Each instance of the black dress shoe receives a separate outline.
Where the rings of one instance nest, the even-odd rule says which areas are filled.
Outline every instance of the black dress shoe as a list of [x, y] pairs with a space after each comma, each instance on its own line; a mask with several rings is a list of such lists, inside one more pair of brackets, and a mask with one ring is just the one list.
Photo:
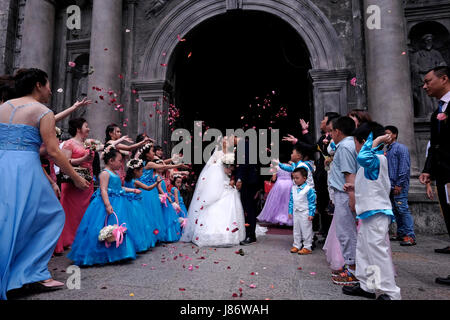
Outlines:
[[450, 275], [446, 278], [437, 278], [436, 277], [435, 282], [439, 284], [450, 285]]
[[370, 299], [375, 299], [376, 297], [375, 293], [371, 293], [366, 291], [361, 288], [359, 284], [357, 284], [353, 286], [343, 286], [342, 291], [344, 294], [354, 296], [359, 296], [364, 297]]
[[375, 300], [391, 300], [391, 298], [386, 294], [382, 294]]
[[256, 242], [256, 239], [254, 238], [247, 237], [245, 240], [240, 242], [240, 245], [249, 245]]
[[438, 253], [443, 253], [450, 254], [450, 246], [448, 246], [448, 247], [440, 249], [435, 249], [435, 252]]

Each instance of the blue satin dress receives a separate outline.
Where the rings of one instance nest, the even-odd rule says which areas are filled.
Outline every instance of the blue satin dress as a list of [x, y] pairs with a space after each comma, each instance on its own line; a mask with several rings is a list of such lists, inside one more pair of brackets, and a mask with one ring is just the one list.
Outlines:
[[[78, 266], [86, 266], [109, 263], [124, 260], [136, 258], [136, 251], [133, 239], [133, 224], [129, 220], [130, 202], [127, 198], [126, 192], [122, 188], [122, 184], [120, 176], [108, 170], [104, 170], [109, 173], [108, 195], [110, 203], [114, 210], [118, 218], [113, 214], [107, 215], [106, 210], [101, 194], [101, 188], [97, 189], [91, 198], [91, 202], [83, 217], [76, 234], [75, 239], [72, 245], [72, 249], [67, 256], [70, 259]], [[125, 222], [126, 232], [122, 244], [116, 248], [116, 242], [112, 242], [108, 249], [105, 245], [105, 241], [98, 241], [99, 232], [105, 225], [105, 219], [107, 225], [112, 225], [117, 224], [117, 219], [120, 226]]]
[[[126, 197], [129, 201], [130, 209], [128, 212], [129, 220], [129, 229], [136, 247], [136, 252], [142, 252], [156, 246], [157, 241], [157, 237], [153, 231], [158, 228], [151, 211], [147, 210], [143, 198], [143, 189], [141, 193], [142, 194], [126, 193]], [[128, 188], [137, 188], [135, 185], [135, 178], [130, 181], [125, 181], [124, 186]]]
[[8, 123], [0, 123], [0, 266], [0, 299], [6, 299], [7, 291], [19, 288], [26, 284], [50, 279], [51, 275], [47, 266], [64, 226], [65, 216], [63, 209], [42, 169], [39, 153], [39, 149], [42, 143], [39, 128], [40, 119], [51, 111], [47, 109], [37, 120], [36, 127], [23, 124], [13, 124], [13, 119], [17, 110], [28, 107], [36, 103], [15, 107], [8, 102], [0, 106], [0, 112], [12, 107], [12, 112]]
[[182, 197], [180, 192], [176, 187], [172, 187], [171, 192], [172, 195], [170, 196], [173, 202], [174, 200], [175, 202], [175, 191], [178, 190], [178, 199], [180, 207], [182, 211], [178, 213], [179, 216], [185, 218], [187, 217], [187, 213], [188, 211], [184, 203], [183, 197]]
[[[166, 200], [167, 206], [160, 202], [163, 213], [164, 221], [167, 230], [165, 239], [163, 240], [166, 242], [178, 242], [181, 237], [181, 228], [178, 215], [170, 202]], [[161, 185], [162, 190], [167, 193], [166, 185], [164, 180], [162, 180]], [[158, 175], [154, 178], [157, 179]]]
[[[158, 241], [162, 242], [165, 241], [167, 229], [164, 221], [163, 214], [159, 198], [159, 194], [157, 188], [153, 188], [151, 191], [143, 190], [142, 194], [145, 210], [146, 215], [151, 217], [155, 224], [155, 228], [154, 233], [156, 236]], [[156, 182], [156, 180], [153, 176], [153, 169], [148, 170], [144, 170], [143, 174], [139, 180], [146, 185], [150, 186]]]

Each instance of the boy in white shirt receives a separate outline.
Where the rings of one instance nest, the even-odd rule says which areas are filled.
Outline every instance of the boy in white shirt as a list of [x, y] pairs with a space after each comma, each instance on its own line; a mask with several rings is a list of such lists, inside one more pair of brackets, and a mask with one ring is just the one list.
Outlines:
[[[316, 194], [314, 189], [307, 184], [308, 171], [303, 167], [297, 167], [292, 174], [293, 177], [294, 185], [292, 186], [289, 204], [289, 218], [294, 219], [293, 226], [293, 231], [294, 241], [293, 246], [290, 251], [292, 253], [297, 253], [303, 255], [312, 253], [313, 230], [312, 225], [312, 220], [313, 220], [316, 208]], [[302, 240], [303, 242], [303, 247], [300, 251]]]

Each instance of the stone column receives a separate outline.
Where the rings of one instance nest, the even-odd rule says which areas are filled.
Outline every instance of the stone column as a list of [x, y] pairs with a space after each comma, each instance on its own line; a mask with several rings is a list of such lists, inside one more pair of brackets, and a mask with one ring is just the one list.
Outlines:
[[54, 39], [55, 17], [55, 1], [49, 0], [27, 0], [25, 7], [25, 10], [23, 26], [23, 34], [21, 50], [20, 67], [31, 68], [38, 68], [44, 70], [51, 79], [52, 74]]
[[[104, 141], [106, 126], [111, 123], [115, 123], [121, 126], [119, 112], [115, 110], [115, 106], [110, 103], [111, 96], [104, 91], [111, 91], [117, 94], [117, 102], [120, 102], [120, 83], [122, 48], [122, 0], [93, 0], [92, 21], [90, 49], [90, 68], [93, 68], [93, 72], [89, 77], [88, 94], [88, 98], [98, 102], [87, 108], [87, 117], [91, 130], [90, 136]], [[92, 90], [93, 87], [102, 88], [102, 93]], [[99, 99], [101, 94], [105, 99]]]
[[[418, 175], [417, 153], [414, 135], [414, 113], [411, 86], [410, 70], [407, 52], [405, 20], [402, 1], [382, 0], [364, 0], [365, 28], [367, 81], [368, 93], [368, 109], [373, 119], [383, 125], [395, 125], [399, 130], [399, 142], [405, 144], [409, 149], [411, 157], [411, 175]], [[379, 17], [381, 22], [379, 29], [368, 29], [367, 20], [372, 17], [376, 17], [376, 12], [367, 13], [367, 8], [375, 4], [374, 10], [380, 9]]]
[[145, 133], [150, 137], [156, 140], [156, 144], [162, 146], [166, 155], [170, 154], [169, 149], [171, 147], [171, 143], [170, 139], [171, 133], [167, 122], [168, 118], [169, 103], [171, 99], [172, 89], [171, 85], [167, 82], [163, 80], [156, 80], [154, 81], [135, 81], [132, 85], [138, 92], [138, 108], [135, 112], [137, 115], [136, 124], [135, 124], [138, 129], [138, 133]]

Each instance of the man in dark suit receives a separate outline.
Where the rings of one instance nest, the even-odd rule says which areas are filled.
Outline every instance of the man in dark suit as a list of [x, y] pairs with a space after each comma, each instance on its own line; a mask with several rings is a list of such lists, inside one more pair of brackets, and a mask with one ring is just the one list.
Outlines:
[[240, 140], [237, 147], [237, 151], [245, 147], [244, 159], [238, 159], [237, 165], [235, 173], [237, 182], [236, 186], [240, 191], [242, 204], [245, 214], [245, 220], [247, 225], [246, 230], [246, 239], [239, 244], [244, 245], [248, 245], [256, 242], [256, 218], [258, 213], [257, 210], [257, 199], [255, 198], [260, 186], [260, 177], [258, 165], [250, 163], [249, 146], [249, 140], [246, 138]]
[[[431, 179], [436, 179], [436, 183], [440, 205], [443, 213], [447, 229], [450, 236], [450, 206], [446, 194], [446, 188], [448, 188], [447, 192], [450, 193], [450, 121], [448, 118], [449, 113], [450, 91], [450, 68], [446, 66], [434, 67], [425, 77], [423, 87], [429, 96], [439, 99], [438, 107], [433, 113], [431, 117], [431, 130], [430, 147], [424, 169], [419, 178], [422, 184], [429, 183]], [[437, 278], [435, 282], [450, 285], [450, 275], [446, 278]], [[442, 249], [436, 249], [435, 252], [450, 254], [450, 245]]]

